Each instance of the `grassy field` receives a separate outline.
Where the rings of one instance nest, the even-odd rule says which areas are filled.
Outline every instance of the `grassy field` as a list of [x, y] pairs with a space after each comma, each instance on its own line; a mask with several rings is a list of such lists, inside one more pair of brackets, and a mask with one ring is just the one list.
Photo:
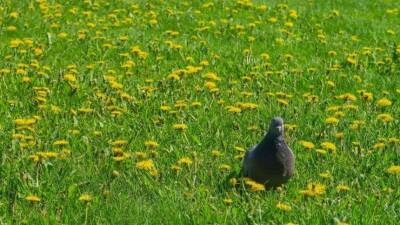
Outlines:
[[[32, 0], [0, 0], [0, 224], [367, 224], [397, 224], [400, 218], [400, 2], [396, 0], [370, 0], [206, 1], [170, 1], [86, 0], [82, 1]], [[292, 180], [279, 190], [265, 192], [239, 176], [244, 151], [261, 140], [273, 116], [281, 116], [285, 119], [286, 141], [296, 155], [296, 172]]]

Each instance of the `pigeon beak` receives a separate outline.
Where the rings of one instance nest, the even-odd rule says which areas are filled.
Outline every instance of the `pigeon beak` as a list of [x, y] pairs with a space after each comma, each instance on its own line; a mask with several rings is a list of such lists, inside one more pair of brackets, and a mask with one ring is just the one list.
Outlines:
[[276, 127], [280, 134], [281, 132], [282, 134], [283, 128], [282, 126], [278, 126]]

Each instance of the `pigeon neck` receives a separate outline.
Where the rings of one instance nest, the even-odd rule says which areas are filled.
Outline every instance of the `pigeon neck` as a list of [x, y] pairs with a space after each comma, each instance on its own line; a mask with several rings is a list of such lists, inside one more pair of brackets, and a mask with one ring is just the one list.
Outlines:
[[283, 141], [284, 139], [282, 134], [278, 134], [278, 135], [271, 132], [268, 132], [263, 141], [263, 144], [272, 143], [277, 141], [280, 142], [278, 141]]

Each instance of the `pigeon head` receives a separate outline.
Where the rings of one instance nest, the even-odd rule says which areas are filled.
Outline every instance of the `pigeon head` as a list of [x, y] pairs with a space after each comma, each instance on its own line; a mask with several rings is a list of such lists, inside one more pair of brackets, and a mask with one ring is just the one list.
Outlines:
[[268, 132], [268, 136], [273, 137], [277, 137], [283, 135], [284, 130], [284, 126], [283, 119], [280, 117], [274, 117], [271, 121]]

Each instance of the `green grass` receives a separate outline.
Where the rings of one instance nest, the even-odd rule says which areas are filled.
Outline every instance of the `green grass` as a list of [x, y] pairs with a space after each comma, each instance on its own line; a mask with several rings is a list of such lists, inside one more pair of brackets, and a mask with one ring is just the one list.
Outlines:
[[[0, 0], [0, 222], [6, 224], [319, 224], [396, 224], [400, 219], [399, 172], [388, 172], [400, 164], [400, 108], [399, 104], [400, 94], [400, 2], [393, 0], [378, 1], [269, 1], [262, 10], [263, 1], [212, 1], [208, 4], [202, 1], [43, 1], [22, 1]], [[287, 125], [285, 137], [296, 156], [296, 174], [281, 191], [252, 192], [239, 177], [241, 148], [247, 149], [261, 140], [273, 115], [283, 117]], [[325, 194], [309, 197], [300, 194], [308, 185], [317, 183], [325, 186]], [[112, 141], [125, 140], [127, 144], [121, 146], [122, 161], [118, 163]], [[322, 142], [332, 142], [338, 149], [319, 154]], [[139, 169], [137, 162], [151, 160], [155, 165], [148, 170]], [[18, 119], [33, 119], [33, 124], [26, 126], [18, 125]], [[301, 145], [301, 141], [310, 141], [316, 146], [309, 151]], [[377, 118], [381, 114], [389, 114], [393, 120], [384, 123]], [[255, 103], [256, 109], [245, 109], [237, 103]], [[238, 187], [232, 187], [228, 181], [233, 176], [239, 180]], [[276, 206], [280, 201], [292, 209], [286, 212]], [[182, 131], [173, 128], [173, 124], [185, 124], [188, 128]], [[378, 99], [389, 99], [392, 105], [380, 106]], [[328, 124], [324, 121], [330, 117], [338, 118], [338, 124]], [[159, 145], [153, 149], [144, 143], [151, 139]], [[87, 204], [79, 199], [86, 193], [92, 198]], [[220, 79], [215, 81], [204, 76], [214, 72]], [[58, 147], [53, 144], [56, 140], [66, 140], [67, 144]], [[345, 93], [352, 94], [356, 99], [339, 99]], [[34, 203], [26, 199], [31, 194], [41, 200]], [[363, 92], [371, 93], [373, 98], [367, 101], [363, 98]], [[337, 191], [338, 184], [346, 185], [350, 190]], [[189, 165], [179, 163], [184, 156], [190, 160]], [[176, 70], [179, 80], [171, 79], [170, 74]], [[235, 106], [240, 112], [229, 112], [229, 106]], [[123, 66], [129, 60], [135, 64], [129, 68]], [[191, 74], [189, 66], [201, 67]], [[355, 63], [351, 63], [350, 54], [356, 54]], [[351, 126], [355, 121], [362, 121], [359, 127]], [[331, 178], [324, 178], [321, 173], [330, 173]], [[267, 53], [270, 59], [262, 59], [262, 53]], [[215, 156], [212, 150], [218, 150], [221, 156]], [[170, 168], [179, 165], [179, 173]], [[170, 106], [166, 111], [161, 110], [160, 106]], [[176, 107], [181, 99], [184, 106]], [[131, 51], [135, 45], [141, 50]], [[331, 106], [340, 106], [330, 112]], [[167, 30], [179, 32], [171, 35]], [[225, 172], [221, 165], [229, 167]], [[341, 131], [343, 138], [336, 137]], [[180, 45], [180, 50], [171, 47]], [[91, 109], [86, 114], [82, 109]]]

